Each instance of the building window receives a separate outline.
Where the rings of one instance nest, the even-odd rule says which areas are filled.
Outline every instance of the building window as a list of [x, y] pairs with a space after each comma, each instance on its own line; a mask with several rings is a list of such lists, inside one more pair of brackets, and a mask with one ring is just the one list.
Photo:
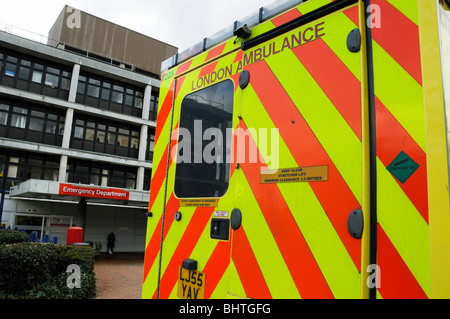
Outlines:
[[87, 141], [91, 141], [91, 142], [95, 140], [95, 128], [96, 124], [92, 122], [88, 121], [86, 123], [86, 131], [85, 138]]
[[84, 137], [84, 125], [85, 125], [83, 120], [76, 120], [75, 123], [74, 132], [73, 137], [77, 139], [83, 139]]
[[91, 74], [86, 72], [82, 72], [79, 77], [76, 102], [78, 103], [129, 115], [140, 117], [142, 116], [142, 112], [144, 89], [133, 85]]
[[99, 186], [135, 189], [136, 183], [137, 169], [130, 167], [123, 167], [114, 165], [102, 164], [81, 160], [73, 159], [69, 159], [68, 168], [68, 182], [73, 183], [90, 184]]
[[[1, 58], [6, 61], [4, 69], [0, 76], [0, 84], [5, 86], [62, 99], [67, 99], [70, 86], [71, 73], [67, 66], [59, 66], [49, 61], [42, 60], [28, 55], [12, 51], [6, 50], [0, 54], [2, 54]], [[0, 67], [4, 64], [1, 62]]]
[[45, 77], [45, 85], [52, 88], [56, 88], [58, 87], [59, 77], [53, 74], [47, 73]]
[[107, 101], [109, 101], [111, 97], [111, 84], [107, 82], [103, 82], [102, 84], [101, 99]]
[[129, 130], [119, 128], [118, 140], [117, 141], [118, 145], [124, 147], [129, 147], [129, 143], [130, 135]]
[[[0, 154], [0, 178], [2, 179], [6, 174], [6, 156], [2, 154]], [[0, 187], [1, 189], [1, 185], [0, 183]]]
[[32, 130], [36, 131], [41, 132], [44, 130], [44, 127], [45, 113], [43, 112], [32, 110], [31, 109], [30, 118], [30, 122], [29, 129]]
[[90, 78], [88, 82], [87, 91], [87, 95], [92, 97], [97, 98], [99, 97], [100, 87], [100, 81]]
[[156, 121], [157, 117], [157, 113], [159, 100], [158, 94], [160, 93], [153, 91], [151, 97], [150, 106], [150, 108], [149, 113], [150, 111], [149, 118], [151, 120]]
[[126, 172], [125, 181], [125, 188], [131, 189], [135, 189], [136, 187], [136, 173], [132, 172]]
[[108, 182], [109, 170], [107, 169], [102, 169], [101, 184], [101, 186], [105, 186], [104, 187], [108, 186]]
[[31, 65], [32, 65], [31, 61], [26, 60], [22, 59], [19, 69], [19, 79], [27, 81], [29, 80], [31, 71]]
[[91, 167], [90, 178], [90, 184], [96, 185], [100, 185], [100, 168], [97, 168], [93, 167], [92, 169]]
[[86, 77], [85, 77], [81, 75], [79, 77], [77, 88], [77, 94], [83, 95], [85, 94], [86, 86]]
[[116, 135], [117, 128], [113, 126], [109, 126], [108, 128], [108, 132], [107, 143], [111, 145], [115, 145], [117, 144]]
[[98, 124], [97, 128], [96, 137], [96, 142], [103, 144], [105, 143], [106, 137], [106, 125], [102, 124]]
[[7, 177], [15, 179], [20, 178], [22, 177], [22, 173], [24, 164], [24, 158], [15, 157], [11, 156], [9, 159], [9, 163]]
[[14, 77], [16, 76], [17, 64], [18, 60], [17, 58], [12, 56], [8, 56], [7, 58], [7, 62], [5, 66], [5, 75], [10, 77]]
[[43, 172], [43, 163], [42, 159], [31, 159], [31, 157], [28, 161], [27, 170], [27, 180], [30, 179], [40, 179]]
[[143, 190], [149, 191], [150, 190], [151, 178], [152, 170], [150, 169], [145, 169], [144, 177], [144, 181]]
[[138, 109], [142, 109], [143, 105], [143, 101], [144, 93], [141, 91], [135, 91], [134, 104], [134, 106]]
[[64, 123], [60, 121], [60, 120], [57, 114], [48, 113], [47, 116], [47, 122], [45, 128], [45, 132], [49, 134], [57, 134], [62, 136], [63, 135]]
[[26, 128], [27, 120], [27, 116], [28, 110], [20, 107], [13, 107], [13, 111], [11, 119], [11, 126], [13, 127], [25, 129]]
[[123, 97], [124, 87], [119, 85], [113, 85], [113, 89], [111, 101], [118, 104], [122, 104], [123, 102]]
[[154, 160], [153, 159], [153, 157], [155, 142], [155, 132], [154, 130], [150, 132], [147, 138], [147, 154], [146, 159], [150, 161]]
[[139, 147], [139, 141], [140, 133], [137, 131], [132, 131], [131, 133], [131, 137], [130, 141], [131, 143], [130, 147], [133, 149], [138, 149]]
[[0, 73], [3, 69], [3, 63], [4, 65], [3, 61], [4, 57], [3, 53], [0, 52]]
[[53, 145], [61, 145], [64, 127], [65, 115], [64, 111], [60, 110], [53, 110], [49, 108], [32, 105], [17, 101], [3, 100], [0, 104], [0, 136], [8, 138]]
[[60, 162], [47, 160], [45, 163], [44, 169], [44, 173], [43, 178], [45, 180], [53, 181], [57, 181], [58, 180], [59, 172], [59, 163]]
[[91, 184], [90, 180], [89, 167], [90, 166], [80, 164], [76, 164], [76, 168], [69, 166], [69, 170], [71, 170], [72, 174], [72, 178], [71, 182], [76, 183], [87, 184]]
[[9, 105], [1, 103], [0, 104], [0, 125], [2, 125], [6, 126], [8, 121], [9, 111]]
[[114, 170], [111, 175], [110, 187], [111, 186], [113, 187], [124, 188], [125, 180], [125, 172], [120, 170]]
[[127, 157], [137, 158], [139, 146], [140, 132], [137, 128], [128, 125], [111, 122], [104, 122], [100, 119], [86, 118], [81, 115], [77, 114], [75, 118], [73, 137], [71, 144], [72, 148]]
[[33, 74], [32, 77], [32, 82], [40, 84], [42, 83], [43, 73], [41, 71], [35, 70], [34, 70], [32, 74]]
[[56, 157], [47, 155], [24, 152], [0, 148], [0, 189], [9, 190], [11, 186], [18, 184], [29, 179], [39, 179], [55, 181], [58, 179], [59, 171], [59, 159]]

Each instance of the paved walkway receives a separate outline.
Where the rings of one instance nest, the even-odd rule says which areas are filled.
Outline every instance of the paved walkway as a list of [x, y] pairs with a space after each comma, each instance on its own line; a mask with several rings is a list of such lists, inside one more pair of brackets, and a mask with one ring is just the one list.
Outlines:
[[97, 286], [97, 295], [96, 299], [141, 299], [141, 294], [143, 273], [144, 255], [142, 254], [122, 254], [118, 253], [111, 256], [106, 254], [96, 258], [94, 267], [96, 276]]

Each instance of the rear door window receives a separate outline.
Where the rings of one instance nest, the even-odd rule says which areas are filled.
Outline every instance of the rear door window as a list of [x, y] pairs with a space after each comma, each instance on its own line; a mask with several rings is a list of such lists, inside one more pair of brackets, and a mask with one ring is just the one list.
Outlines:
[[233, 104], [234, 92], [234, 83], [230, 80], [224, 81], [187, 95], [182, 101], [178, 135], [175, 181], [174, 191], [177, 198], [190, 198], [221, 197], [227, 192], [229, 181]]

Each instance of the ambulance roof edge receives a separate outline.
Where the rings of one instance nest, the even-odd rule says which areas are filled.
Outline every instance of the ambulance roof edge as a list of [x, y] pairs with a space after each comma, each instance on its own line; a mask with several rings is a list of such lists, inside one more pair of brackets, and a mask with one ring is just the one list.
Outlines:
[[234, 31], [245, 25], [250, 28], [263, 22], [279, 14], [284, 11], [294, 7], [309, 0], [278, 0], [273, 3], [261, 8], [257, 11], [240, 20], [235, 21], [234, 23], [209, 37], [204, 38], [202, 41], [177, 54], [162, 62], [161, 69], [162, 74], [171, 68], [191, 58], [196, 55], [201, 53], [224, 41], [234, 37]]

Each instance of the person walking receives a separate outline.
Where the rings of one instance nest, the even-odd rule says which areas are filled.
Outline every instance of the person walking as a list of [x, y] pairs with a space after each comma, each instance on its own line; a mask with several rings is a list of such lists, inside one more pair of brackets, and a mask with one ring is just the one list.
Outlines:
[[113, 250], [115, 243], [115, 236], [113, 232], [112, 232], [108, 235], [107, 242], [108, 253], [111, 255], [113, 254]]

